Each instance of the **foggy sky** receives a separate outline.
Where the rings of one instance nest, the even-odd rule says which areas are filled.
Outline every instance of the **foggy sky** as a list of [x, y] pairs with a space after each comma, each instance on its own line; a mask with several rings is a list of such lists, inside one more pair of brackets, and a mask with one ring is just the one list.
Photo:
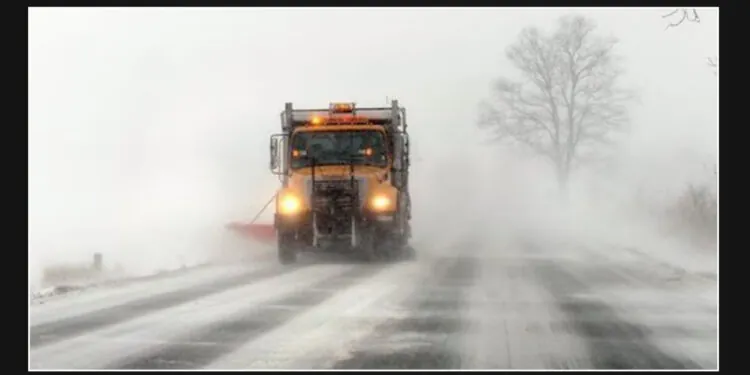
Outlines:
[[221, 226], [228, 220], [249, 218], [268, 200], [277, 185], [268, 171], [268, 136], [279, 131], [279, 114], [285, 102], [292, 101], [296, 107], [326, 107], [330, 101], [356, 101], [360, 106], [386, 104], [386, 97], [397, 98], [407, 109], [414, 155], [414, 181], [434, 181], [443, 161], [460, 157], [468, 163], [502, 169], [499, 153], [475, 150], [485, 135], [476, 129], [479, 102], [489, 97], [493, 79], [517, 74], [503, 54], [524, 26], [554, 27], [555, 18], [571, 11], [595, 18], [602, 32], [619, 37], [618, 52], [626, 57], [627, 83], [638, 90], [642, 101], [634, 108], [633, 128], [619, 165], [619, 175], [658, 190], [704, 175], [717, 156], [718, 79], [706, 64], [706, 57], [718, 55], [718, 9], [699, 9], [702, 22], [665, 31], [667, 8], [538, 9], [534, 8], [297, 9], [157, 8], [126, 9], [42, 8], [29, 10], [30, 247], [40, 254], [86, 253], [103, 246], [124, 249], [158, 242], [144, 233], [189, 233], [194, 227]]

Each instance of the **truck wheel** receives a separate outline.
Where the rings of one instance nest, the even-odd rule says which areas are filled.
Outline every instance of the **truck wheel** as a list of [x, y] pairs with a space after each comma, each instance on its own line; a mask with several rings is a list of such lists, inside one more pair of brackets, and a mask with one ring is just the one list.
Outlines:
[[413, 258], [413, 248], [409, 246], [410, 228], [409, 222], [407, 221], [405, 217], [401, 216], [399, 226], [400, 227], [391, 237], [390, 246], [392, 247], [391, 252], [395, 260], [409, 260]]
[[411, 260], [415, 258], [415, 252], [413, 247], [408, 243], [408, 239], [403, 236], [395, 235], [389, 242], [390, 249], [389, 253], [394, 261]]
[[376, 251], [384, 260], [389, 261], [393, 261], [398, 260], [401, 256], [401, 246], [400, 241], [397, 234], [391, 233], [382, 233], [378, 236], [381, 238], [379, 242], [376, 247]]
[[295, 239], [294, 232], [289, 232], [285, 233], [278, 233], [277, 237], [278, 247], [278, 259], [281, 264], [292, 264], [296, 262], [297, 256], [296, 242]]
[[401, 253], [404, 260], [408, 260], [408, 261], [417, 259], [416, 258], [416, 251], [413, 246], [409, 245], [411, 244], [405, 243], [402, 247]]
[[376, 242], [374, 234], [372, 229], [368, 228], [360, 231], [359, 244], [359, 253], [362, 259], [366, 262], [374, 262], [377, 258], [377, 253]]

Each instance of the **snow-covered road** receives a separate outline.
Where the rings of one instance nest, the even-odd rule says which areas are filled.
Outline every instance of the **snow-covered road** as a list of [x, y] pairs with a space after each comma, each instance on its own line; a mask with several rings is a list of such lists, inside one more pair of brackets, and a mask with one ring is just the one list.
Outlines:
[[495, 368], [517, 369], [568, 368], [717, 368], [716, 279], [681, 275], [678, 281], [656, 262], [650, 270], [641, 260], [632, 262], [581, 248], [561, 249], [520, 243], [486, 246], [467, 240], [444, 245], [445, 250], [418, 249], [418, 260], [371, 264], [320, 257], [306, 257], [296, 266], [284, 267], [269, 259], [252, 263], [210, 267], [166, 278], [89, 290], [30, 306], [30, 367], [37, 369], [210, 369]]

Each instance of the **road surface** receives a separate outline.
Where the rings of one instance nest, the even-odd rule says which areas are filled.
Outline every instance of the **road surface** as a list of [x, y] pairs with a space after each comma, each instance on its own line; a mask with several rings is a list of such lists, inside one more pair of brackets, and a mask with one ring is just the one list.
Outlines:
[[608, 257], [606, 253], [577, 248], [564, 250], [518, 242], [486, 247], [467, 238], [420, 250], [416, 261], [367, 264], [330, 257], [305, 257], [298, 265], [283, 267], [270, 260], [201, 269], [161, 279], [90, 289], [31, 305], [30, 318], [30, 367], [36, 369], [518, 369], [676, 369], [717, 367], [716, 280], [706, 275], [675, 274], [667, 265]]

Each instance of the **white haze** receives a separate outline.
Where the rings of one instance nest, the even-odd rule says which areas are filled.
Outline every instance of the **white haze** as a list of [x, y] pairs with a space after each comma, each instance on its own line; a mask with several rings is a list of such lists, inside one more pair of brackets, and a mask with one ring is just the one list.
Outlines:
[[[200, 261], [221, 249], [227, 221], [250, 219], [271, 196], [278, 183], [268, 171], [268, 136], [279, 130], [279, 113], [288, 100], [300, 108], [325, 106], [330, 101], [355, 101], [361, 105], [383, 105], [387, 97], [398, 98], [407, 109], [413, 146], [412, 183], [416, 238], [425, 252], [437, 241], [472, 228], [495, 228], [493, 233], [532, 233], [537, 237], [575, 234], [579, 239], [645, 239], [650, 223], [628, 211], [638, 191], [656, 202], [672, 199], [687, 182], [710, 179], [717, 156], [718, 79], [706, 65], [706, 56], [718, 56], [718, 9], [700, 9], [702, 22], [665, 31], [664, 9], [594, 9], [405, 9], [307, 9], [151, 8], [129, 9], [38, 8], [29, 10], [29, 76], [30, 274], [37, 279], [42, 265], [64, 262], [88, 262], [93, 252], [103, 252], [105, 260], [138, 272]], [[578, 174], [572, 189], [571, 212], [554, 205], [554, 183], [546, 166], [486, 143], [486, 134], [475, 129], [479, 101], [488, 97], [492, 79], [516, 74], [504, 57], [504, 50], [525, 26], [553, 27], [556, 17], [573, 11], [595, 18], [603, 31], [621, 38], [620, 51], [627, 59], [628, 83], [640, 91], [641, 103], [634, 108], [634, 129], [608, 173]], [[639, 230], [636, 236], [622, 234], [623, 228]]]

